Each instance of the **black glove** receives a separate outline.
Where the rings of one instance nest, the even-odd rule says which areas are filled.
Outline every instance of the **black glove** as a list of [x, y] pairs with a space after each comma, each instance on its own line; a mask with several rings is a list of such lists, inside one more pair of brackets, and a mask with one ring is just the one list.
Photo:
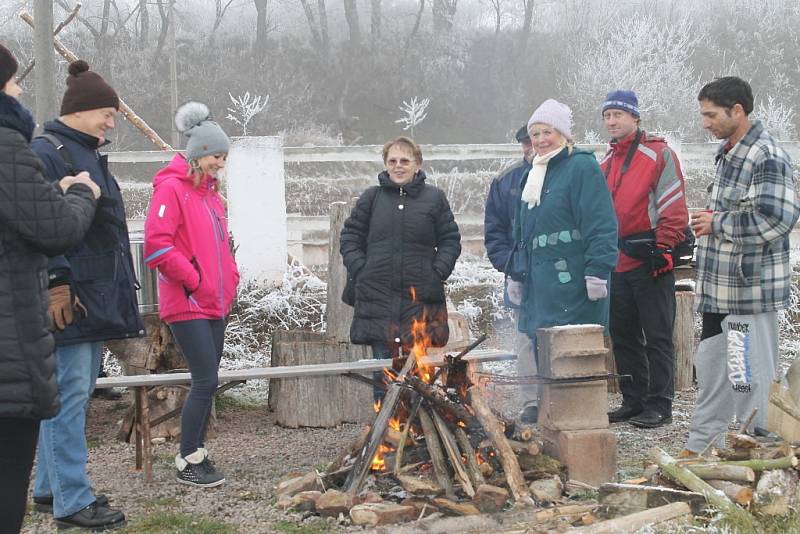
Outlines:
[[659, 246], [652, 249], [650, 256], [649, 266], [651, 275], [654, 279], [673, 270], [673, 264], [672, 249], [661, 246]]

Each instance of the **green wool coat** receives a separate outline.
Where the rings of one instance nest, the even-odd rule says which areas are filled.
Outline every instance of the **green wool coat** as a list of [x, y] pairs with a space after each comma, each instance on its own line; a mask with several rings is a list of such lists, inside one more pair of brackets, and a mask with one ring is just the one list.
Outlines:
[[528, 254], [528, 275], [524, 283], [524, 290], [520, 313], [519, 329], [533, 338], [538, 328], [573, 324], [600, 324], [607, 328], [609, 297], [591, 302], [587, 296], [585, 276], [594, 276], [607, 281], [617, 261], [617, 223], [612, 201], [601, 170], [592, 152], [565, 149], [549, 161], [542, 189], [540, 204], [532, 209], [518, 197], [517, 204], [520, 215], [515, 222], [515, 238], [525, 243]]

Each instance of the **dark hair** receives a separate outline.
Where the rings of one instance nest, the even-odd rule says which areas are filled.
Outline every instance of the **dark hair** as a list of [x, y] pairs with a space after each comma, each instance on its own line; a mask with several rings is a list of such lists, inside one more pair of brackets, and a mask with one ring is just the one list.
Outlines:
[[718, 78], [705, 85], [701, 90], [698, 96], [698, 100], [708, 100], [718, 106], [730, 109], [737, 103], [741, 105], [746, 115], [749, 115], [753, 109], [753, 95], [751, 87], [748, 82], [740, 78], [732, 76]]
[[412, 139], [406, 136], [401, 136], [389, 141], [383, 146], [382, 155], [384, 163], [386, 162], [389, 150], [396, 145], [405, 145], [412, 153], [417, 162], [421, 164], [423, 160], [421, 150], [418, 144]]

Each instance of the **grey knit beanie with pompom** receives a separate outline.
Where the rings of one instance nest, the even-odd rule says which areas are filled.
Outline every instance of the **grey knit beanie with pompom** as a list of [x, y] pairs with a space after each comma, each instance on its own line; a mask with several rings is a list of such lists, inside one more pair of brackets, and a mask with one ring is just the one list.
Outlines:
[[188, 160], [196, 160], [204, 156], [218, 154], [228, 154], [230, 147], [230, 141], [228, 137], [219, 125], [210, 119], [210, 111], [206, 105], [198, 102], [187, 102], [177, 109], [175, 117], [176, 128], [187, 137], [186, 155]]

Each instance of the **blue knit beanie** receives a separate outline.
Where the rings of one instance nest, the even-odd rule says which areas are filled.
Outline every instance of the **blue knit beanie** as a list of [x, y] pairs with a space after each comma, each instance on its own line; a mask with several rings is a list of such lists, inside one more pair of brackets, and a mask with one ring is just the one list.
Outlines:
[[618, 109], [627, 112], [639, 119], [640, 115], [638, 104], [638, 99], [634, 91], [630, 90], [617, 90], [608, 93], [602, 105], [602, 113], [609, 109]]

